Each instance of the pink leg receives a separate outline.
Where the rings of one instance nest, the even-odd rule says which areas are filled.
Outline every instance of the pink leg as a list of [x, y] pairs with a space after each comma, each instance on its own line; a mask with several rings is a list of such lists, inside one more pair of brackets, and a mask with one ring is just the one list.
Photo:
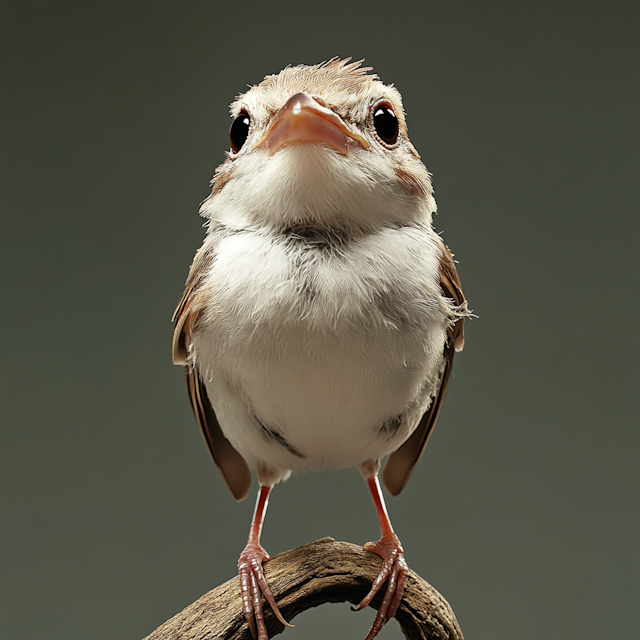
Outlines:
[[253, 637], [259, 640], [269, 640], [265, 624], [261, 596], [268, 602], [277, 618], [286, 626], [293, 627], [283, 617], [277, 605], [272, 592], [265, 579], [262, 562], [270, 557], [260, 543], [260, 538], [271, 487], [267, 486], [260, 486], [247, 544], [239, 557], [238, 566], [244, 614]]
[[404, 554], [402, 546], [392, 527], [386, 508], [377, 475], [377, 473], [366, 480], [374, 502], [381, 529], [381, 537], [379, 541], [365, 543], [365, 549], [382, 557], [383, 561], [383, 566], [370, 591], [355, 610], [361, 610], [369, 604], [386, 580], [388, 581], [384, 597], [372, 626], [365, 640], [373, 640], [388, 620], [394, 617], [401, 602], [408, 568], [404, 559]]

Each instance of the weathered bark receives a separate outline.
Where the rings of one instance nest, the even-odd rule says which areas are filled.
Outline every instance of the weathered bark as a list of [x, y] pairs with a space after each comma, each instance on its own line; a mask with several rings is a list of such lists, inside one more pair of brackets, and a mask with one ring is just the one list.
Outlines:
[[[381, 558], [356, 545], [326, 538], [277, 555], [265, 562], [265, 575], [283, 615], [289, 621], [305, 610], [326, 603], [350, 602], [356, 604], [366, 595], [381, 566]], [[235, 577], [206, 594], [154, 631], [144, 640], [250, 640], [251, 636], [242, 611], [238, 578]], [[435, 589], [413, 572], [409, 570], [404, 596], [396, 617], [403, 632], [409, 640], [464, 640], [451, 606]], [[270, 637], [283, 632], [284, 626], [275, 618], [267, 604], [265, 608], [266, 624]], [[379, 593], [371, 604], [375, 609], [380, 605], [381, 598]]]

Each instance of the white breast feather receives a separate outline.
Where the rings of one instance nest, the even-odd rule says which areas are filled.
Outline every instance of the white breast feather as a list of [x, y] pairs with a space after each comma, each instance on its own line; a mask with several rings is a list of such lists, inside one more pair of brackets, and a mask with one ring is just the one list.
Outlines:
[[[430, 223], [432, 208], [400, 191], [385, 164], [371, 157], [366, 165], [356, 165], [335, 153], [317, 153], [317, 145], [295, 145], [279, 152], [267, 164], [256, 154], [254, 170], [204, 204], [203, 211], [211, 219], [210, 235], [217, 241], [215, 262], [206, 280], [207, 312], [197, 331], [191, 355], [202, 373], [222, 430], [235, 448], [254, 466], [268, 464], [279, 480], [292, 470], [352, 466], [391, 453], [411, 434], [436, 388], [443, 366], [443, 352], [450, 309], [439, 288], [439, 247]], [[339, 251], [310, 250], [303, 242], [291, 242], [282, 228], [302, 224], [340, 227], [350, 238]], [[380, 429], [385, 422], [409, 410], [410, 415], [400, 429], [390, 435]], [[286, 448], [275, 438], [265, 437], [264, 428], [275, 430], [290, 447]]]

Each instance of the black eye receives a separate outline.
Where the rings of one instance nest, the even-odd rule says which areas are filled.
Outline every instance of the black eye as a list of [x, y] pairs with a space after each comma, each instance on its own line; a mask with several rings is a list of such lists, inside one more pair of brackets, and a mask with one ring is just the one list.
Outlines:
[[240, 150], [246, 141], [248, 136], [250, 125], [250, 118], [246, 112], [241, 112], [234, 120], [230, 128], [229, 134], [230, 142], [232, 150], [236, 153]]
[[383, 142], [392, 145], [396, 143], [399, 131], [397, 118], [393, 110], [389, 104], [385, 103], [381, 103], [374, 108], [373, 119], [373, 123], [377, 134]]

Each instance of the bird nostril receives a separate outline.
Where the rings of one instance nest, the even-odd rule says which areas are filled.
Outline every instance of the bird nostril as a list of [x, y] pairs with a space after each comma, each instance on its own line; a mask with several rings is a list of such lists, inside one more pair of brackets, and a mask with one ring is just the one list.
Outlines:
[[311, 97], [323, 107], [327, 107], [326, 102], [323, 98], [319, 96], [314, 95]]

